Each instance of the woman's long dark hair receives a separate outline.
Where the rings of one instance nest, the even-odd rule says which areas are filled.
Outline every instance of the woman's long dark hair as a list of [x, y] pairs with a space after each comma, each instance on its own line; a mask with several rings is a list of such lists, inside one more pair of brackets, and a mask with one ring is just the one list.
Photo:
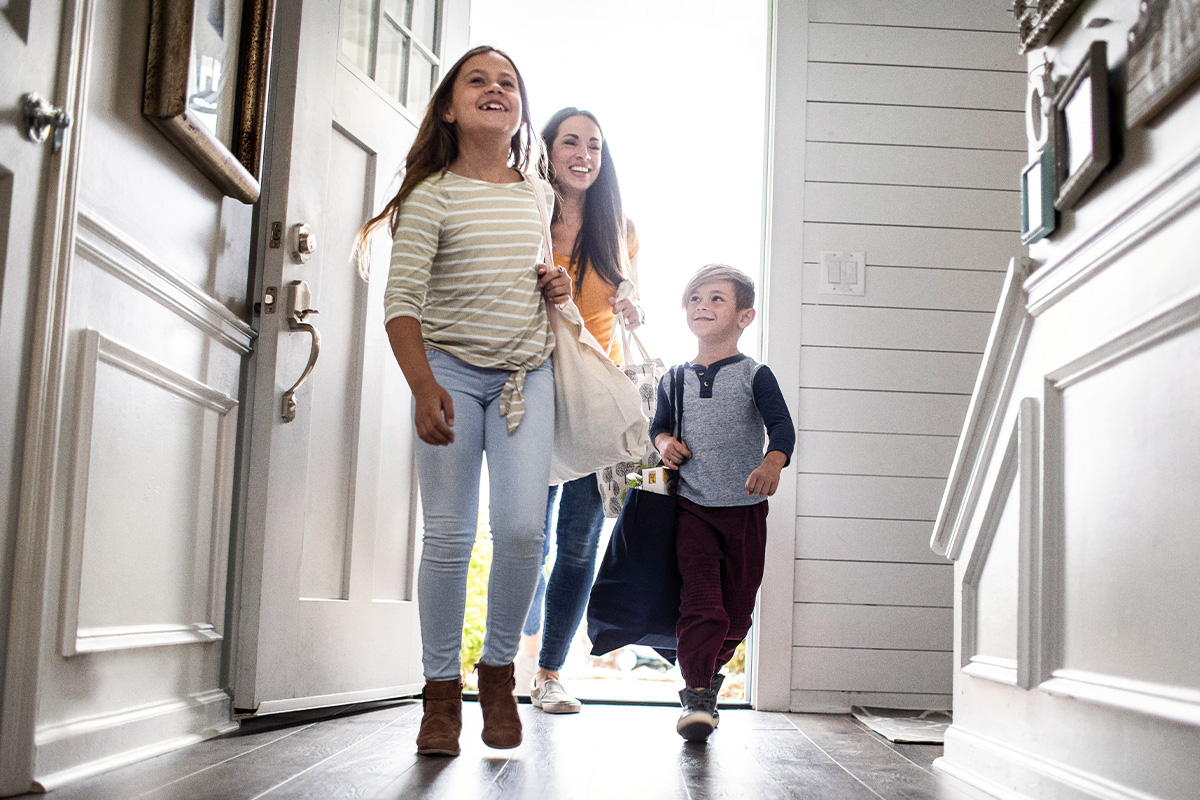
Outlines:
[[[549, 163], [549, 155], [562, 123], [573, 116], [583, 116], [591, 120], [601, 131], [601, 166], [596, 179], [585, 195], [584, 214], [579, 233], [571, 248], [571, 259], [577, 269], [574, 292], [579, 297], [587, 270], [594, 269], [606, 283], [615, 288], [627, 275], [627, 237], [630, 226], [624, 217], [618, 180], [611, 154], [598, 119], [589, 111], [569, 107], [556, 112], [542, 129], [544, 151], [542, 157], [551, 183], [556, 181]], [[556, 200], [553, 219], [559, 219], [561, 208]]]
[[413, 143], [408, 153], [399, 190], [379, 214], [367, 221], [359, 231], [356, 242], [360, 266], [366, 264], [368, 256], [367, 241], [374, 231], [386, 224], [390, 234], [394, 235], [399, 222], [400, 206], [417, 185], [427, 178], [448, 166], [458, 156], [458, 136], [454, 125], [445, 121], [443, 115], [451, 101], [454, 84], [465, 62], [477, 55], [495, 53], [509, 61], [516, 75], [522, 107], [520, 125], [511, 140], [509, 157], [513, 167], [523, 173], [527, 172], [533, 159], [540, 156], [540, 149], [535, 142], [526, 86], [519, 71], [510, 57], [498, 48], [482, 45], [465, 52], [445, 74], [431, 98]]

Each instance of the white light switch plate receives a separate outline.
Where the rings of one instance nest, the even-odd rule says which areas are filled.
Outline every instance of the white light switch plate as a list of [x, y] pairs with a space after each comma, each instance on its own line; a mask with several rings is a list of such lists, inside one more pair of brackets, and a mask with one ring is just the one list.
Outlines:
[[865, 287], [865, 252], [835, 251], [822, 251], [820, 266], [820, 294], [860, 296], [864, 295]]

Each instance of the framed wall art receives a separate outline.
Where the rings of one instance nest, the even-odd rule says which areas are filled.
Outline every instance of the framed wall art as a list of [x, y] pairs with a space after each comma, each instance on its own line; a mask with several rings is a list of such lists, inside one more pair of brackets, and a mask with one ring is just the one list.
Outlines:
[[1070, 15], [1081, 0], [1015, 0], [1012, 9], [1018, 23], [1019, 44], [1018, 51], [1022, 53], [1042, 45], [1049, 41]]
[[1125, 119], [1127, 127], [1143, 125], [1156, 115], [1200, 76], [1200, 0], [1143, 0], [1137, 25], [1128, 33], [1129, 43]]
[[254, 203], [260, 195], [259, 177], [274, 0], [152, 0], [142, 113], [225, 194], [247, 203]]
[[1113, 160], [1113, 147], [1108, 89], [1107, 49], [1104, 41], [1094, 41], [1082, 61], [1054, 98], [1055, 151], [1058, 192], [1054, 206], [1060, 210], [1071, 209]]
[[1057, 226], [1057, 212], [1055, 208], [1055, 185], [1056, 165], [1052, 145], [1048, 144], [1021, 173], [1021, 240], [1023, 244], [1031, 244], [1051, 234]]

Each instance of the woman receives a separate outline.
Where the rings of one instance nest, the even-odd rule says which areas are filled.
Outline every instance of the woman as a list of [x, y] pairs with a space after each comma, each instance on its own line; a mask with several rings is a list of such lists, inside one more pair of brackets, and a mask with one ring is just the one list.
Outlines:
[[452, 66], [433, 95], [408, 157], [402, 187], [383, 212], [364, 227], [363, 237], [386, 223], [394, 236], [385, 298], [385, 325], [392, 349], [412, 392], [418, 477], [424, 514], [424, 532], [418, 586], [424, 677], [424, 710], [417, 738], [418, 754], [458, 756], [462, 708], [461, 649], [467, 573], [476, 532], [481, 463], [486, 450], [489, 466], [494, 548], [485, 640], [477, 668], [484, 743], [497, 749], [519, 746], [523, 736], [513, 690], [513, 665], [521, 629], [538, 580], [544, 523], [541, 511], [553, 443], [554, 392], [547, 302], [563, 302], [572, 292], [565, 271], [537, 266], [543, 230], [534, 191], [551, 194], [545, 182], [526, 172], [534, 149], [525, 85], [510, 58], [492, 47], [477, 47]]
[[[630, 330], [640, 325], [640, 311], [631, 300], [615, 301], [616, 286], [627, 277], [636, 284], [638, 243], [633, 224], [624, 217], [615, 167], [596, 116], [572, 107], [560, 110], [546, 123], [542, 135], [549, 161], [548, 173], [557, 195], [551, 223], [555, 264], [569, 274], [574, 284], [574, 298], [587, 328], [618, 365], [624, 359], [619, 338], [612, 336], [617, 314], [622, 314]], [[543, 575], [525, 624], [520, 661], [528, 662], [538, 653], [530, 694], [533, 706], [549, 713], [576, 713], [582, 704], [562, 687], [559, 675], [588, 600], [604, 516], [595, 474], [566, 483], [550, 489], [547, 505], [544, 558], [548, 555], [553, 511], [557, 502], [556, 558], [548, 583]], [[537, 633], [543, 626], [543, 594], [544, 598], [544, 627], [539, 651]]]

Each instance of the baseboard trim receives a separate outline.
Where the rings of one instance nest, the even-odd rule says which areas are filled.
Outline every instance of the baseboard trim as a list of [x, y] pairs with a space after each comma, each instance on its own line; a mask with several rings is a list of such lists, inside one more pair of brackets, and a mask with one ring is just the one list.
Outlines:
[[52, 791], [74, 782], [199, 742], [236, 729], [238, 724], [232, 720], [231, 697], [224, 691], [217, 690], [59, 724], [38, 730], [36, 737], [36, 773], [33, 786], [42, 791]]
[[[1003, 800], [1156, 800], [1153, 796], [1103, 777], [1036, 755], [983, 735], [952, 725], [946, 732], [944, 756], [934, 762], [934, 768], [990, 796]], [[1019, 787], [1031, 787], [1031, 793], [1023, 793]]]

